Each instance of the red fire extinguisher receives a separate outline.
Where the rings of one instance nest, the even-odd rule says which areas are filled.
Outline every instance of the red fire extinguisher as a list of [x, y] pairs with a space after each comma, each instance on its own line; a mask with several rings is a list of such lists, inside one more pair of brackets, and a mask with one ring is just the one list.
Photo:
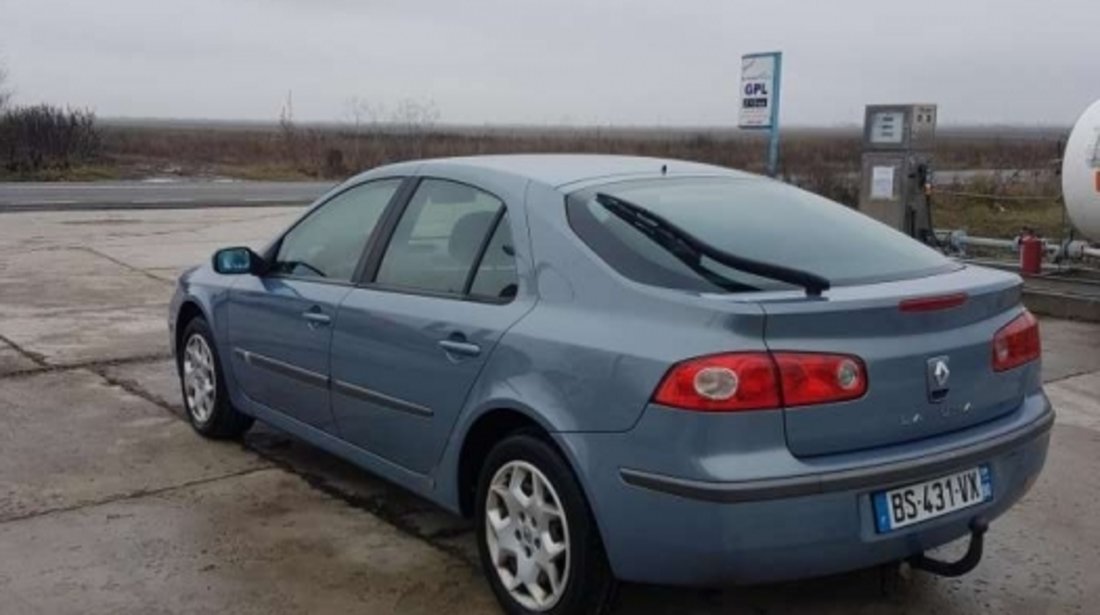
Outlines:
[[1036, 237], [1033, 231], [1028, 230], [1019, 238], [1020, 267], [1021, 273], [1025, 275], [1039, 275], [1041, 272], [1041, 267], [1044, 248], [1044, 243], [1040, 238]]

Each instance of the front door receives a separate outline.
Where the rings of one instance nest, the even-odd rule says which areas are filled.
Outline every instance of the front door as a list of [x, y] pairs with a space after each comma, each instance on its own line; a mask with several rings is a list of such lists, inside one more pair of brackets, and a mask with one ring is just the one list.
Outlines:
[[398, 178], [359, 184], [338, 194], [311, 212], [287, 232], [278, 244], [270, 271], [266, 276], [242, 278], [231, 290], [228, 310], [233, 373], [249, 399], [311, 426], [335, 433], [329, 395], [329, 354], [334, 320], [340, 303], [349, 291], [369, 238], [401, 182]]
[[422, 474], [429, 472], [439, 456], [474, 381], [499, 338], [530, 306], [518, 290], [512, 222], [503, 202], [488, 193], [463, 184], [428, 178], [420, 183], [404, 211], [381, 258], [374, 281], [351, 291], [340, 306], [332, 347], [332, 404], [343, 438], [409, 470]]

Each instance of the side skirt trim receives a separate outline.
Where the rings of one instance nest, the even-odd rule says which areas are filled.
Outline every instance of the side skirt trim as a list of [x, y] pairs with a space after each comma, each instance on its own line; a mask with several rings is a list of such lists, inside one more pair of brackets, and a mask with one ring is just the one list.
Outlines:
[[331, 380], [332, 389], [336, 392], [359, 400], [378, 405], [394, 410], [426, 418], [434, 417], [434, 411], [427, 407], [387, 395], [376, 391], [338, 380]]
[[329, 384], [329, 378], [323, 374], [304, 369], [269, 357], [234, 347], [234, 354], [250, 365], [320, 388], [327, 388]]

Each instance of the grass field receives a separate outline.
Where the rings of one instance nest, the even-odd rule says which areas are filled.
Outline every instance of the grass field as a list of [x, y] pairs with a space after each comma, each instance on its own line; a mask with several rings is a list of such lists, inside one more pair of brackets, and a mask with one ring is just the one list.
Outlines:
[[998, 184], [977, 180], [958, 185], [940, 188], [939, 193], [933, 195], [934, 210], [934, 223], [937, 228], [964, 229], [971, 235], [995, 237], [1012, 237], [1029, 228], [1045, 238], [1061, 238], [1066, 236], [1068, 227], [1064, 206], [1060, 197], [1060, 181], [1056, 176], [1042, 181], [1021, 181]]
[[[90, 164], [20, 176], [0, 176], [0, 180], [59, 180], [138, 179], [152, 176], [225, 177], [259, 180], [337, 179], [377, 165], [408, 159], [479, 154], [537, 152], [616, 153], [694, 160], [757, 172], [763, 171], [765, 135], [726, 129], [466, 127], [402, 124], [368, 124], [355, 129], [346, 125], [230, 124], [191, 122], [100, 122], [101, 154]], [[1062, 235], [1064, 209], [1058, 199], [1013, 200], [1024, 195], [1058, 195], [1056, 181], [1037, 182], [1032, 176], [982, 181], [952, 187], [952, 192], [979, 193], [1009, 198], [973, 198], [945, 194], [936, 196], [936, 226], [968, 229], [971, 234], [1013, 236], [1025, 225], [1050, 236]], [[981, 128], [940, 130], [934, 155], [936, 169], [1048, 169], [1059, 156], [1064, 129]], [[805, 188], [849, 205], [857, 201], [861, 135], [857, 128], [840, 129], [794, 129], [783, 131], [780, 174]]]

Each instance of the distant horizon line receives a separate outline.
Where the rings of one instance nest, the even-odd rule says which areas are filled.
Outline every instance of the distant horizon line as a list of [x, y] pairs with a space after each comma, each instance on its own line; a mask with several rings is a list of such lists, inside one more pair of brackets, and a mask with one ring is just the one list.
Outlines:
[[[712, 124], [687, 124], [595, 123], [588, 124], [521, 122], [431, 122], [430, 127], [435, 130], [513, 129], [568, 130], [618, 130], [696, 132], [717, 131], [728, 132], [763, 133], [767, 130], [744, 129], [734, 125]], [[144, 125], [171, 124], [188, 125], [199, 127], [203, 125], [273, 127], [278, 127], [281, 122], [277, 119], [228, 119], [193, 117], [141, 116], [97, 116], [97, 120], [105, 124], [139, 126]], [[948, 130], [998, 130], [1033, 131], [1069, 131], [1073, 124], [996, 122], [988, 123], [948, 123], [938, 124], [937, 129]], [[829, 124], [792, 123], [781, 126], [781, 130], [862, 131], [862, 125], [856, 122]], [[295, 120], [294, 124], [300, 127], [355, 128], [355, 122], [343, 120]], [[378, 126], [388, 128], [399, 128], [407, 124], [400, 121], [382, 121], [378, 122], [363, 122], [361, 126]]]

